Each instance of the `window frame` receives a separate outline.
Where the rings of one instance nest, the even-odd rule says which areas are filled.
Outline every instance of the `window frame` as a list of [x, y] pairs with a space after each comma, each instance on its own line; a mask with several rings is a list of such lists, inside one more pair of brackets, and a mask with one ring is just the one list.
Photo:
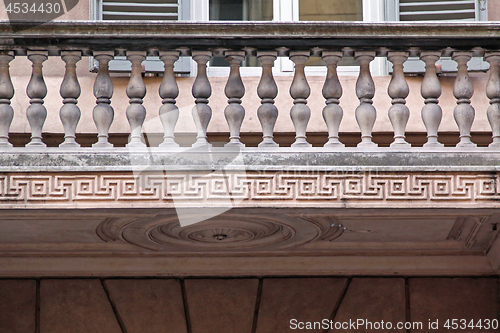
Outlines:
[[[115, 57], [109, 64], [109, 70], [112, 72], [131, 72], [131, 63], [123, 56], [119, 57]], [[90, 15], [89, 16], [90, 20], [103, 20], [103, 0], [91, 0], [89, 6]], [[158, 57], [148, 56], [146, 61], [143, 62], [147, 72], [160, 73], [164, 71], [163, 67], [163, 63]], [[191, 7], [190, 1], [178, 0], [178, 20], [182, 21], [186, 21], [190, 20]], [[191, 73], [191, 62], [190, 57], [181, 56], [174, 66], [174, 72], [186, 74]], [[98, 69], [98, 64], [92, 57], [89, 63], [90, 71], [95, 73]], [[148, 67], [154, 69], [148, 71]]]
[[[299, 22], [299, 0], [273, 0], [273, 21], [278, 22]], [[381, 22], [385, 21], [385, 0], [363, 0], [363, 22]], [[273, 76], [294, 76], [294, 71], [293, 62], [285, 57], [278, 57], [273, 68]], [[191, 21], [209, 21], [209, 0], [189, 0], [192, 8], [203, 8], [203, 10], [192, 12]], [[387, 74], [387, 66], [385, 60], [381, 58], [375, 58], [370, 65], [372, 74], [377, 76]], [[327, 71], [326, 66], [306, 66], [305, 71], [306, 75], [311, 76], [325, 76]], [[339, 66], [337, 69], [339, 75], [348, 76], [359, 76], [359, 66]], [[207, 72], [208, 76], [213, 76], [224, 77], [229, 75], [229, 67], [208, 67]], [[241, 76], [260, 76], [262, 72], [261, 67], [240, 67]], [[196, 76], [196, 64], [192, 60], [191, 71], [191, 76]]]
[[[386, 15], [387, 21], [400, 21], [399, 16], [400, 18], [399, 11], [399, 4], [400, 0], [386, 0]], [[475, 21], [488, 21], [488, 0], [475, 0]], [[447, 21], [442, 21], [445, 22]]]

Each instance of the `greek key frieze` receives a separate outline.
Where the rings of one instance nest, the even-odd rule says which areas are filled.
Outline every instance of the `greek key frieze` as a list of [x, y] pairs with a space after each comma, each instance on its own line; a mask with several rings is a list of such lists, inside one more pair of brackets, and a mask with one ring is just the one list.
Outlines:
[[109, 173], [97, 174], [6, 174], [0, 176], [0, 204], [25, 205], [44, 202], [75, 204], [82, 202], [157, 202], [161, 203], [178, 202], [214, 202], [231, 200], [243, 203], [252, 201], [289, 202], [306, 202], [325, 201], [332, 205], [350, 202], [392, 203], [397, 202], [436, 202], [457, 201], [474, 203], [484, 201], [494, 201], [500, 199], [500, 183], [497, 176], [476, 174], [379, 174], [362, 173], [356, 174], [284, 172], [272, 173], [248, 173], [228, 172], [198, 173], [143, 173], [138, 175]]

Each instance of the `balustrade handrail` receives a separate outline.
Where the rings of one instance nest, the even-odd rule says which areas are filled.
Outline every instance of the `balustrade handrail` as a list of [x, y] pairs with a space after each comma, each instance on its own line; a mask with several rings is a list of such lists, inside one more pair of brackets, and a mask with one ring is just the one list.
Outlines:
[[274, 49], [280, 47], [290, 48], [317, 47], [339, 48], [350, 47], [364, 50], [378, 48], [396, 50], [408, 50], [408, 48], [419, 48], [427, 50], [439, 50], [449, 48], [458, 50], [485, 49], [497, 49], [500, 42], [500, 22], [449, 22], [445, 23], [429, 22], [408, 23], [394, 22], [230, 22], [187, 22], [141, 21], [54, 21], [48, 22], [26, 21], [0, 21], [0, 48], [16, 47], [21, 48], [50, 46], [52, 50], [74, 47], [86, 52], [100, 49], [104, 46], [134, 50], [143, 50], [154, 48], [166, 50], [181, 47], [192, 47], [200, 49], [219, 46], [236, 48], [249, 47]]
[[394, 133], [394, 141], [390, 146], [404, 150], [411, 146], [405, 140], [405, 129], [410, 115], [405, 102], [409, 92], [402, 66], [410, 56], [418, 56], [426, 64], [421, 93], [425, 104], [421, 112], [422, 120], [426, 128], [428, 140], [424, 147], [433, 149], [443, 147], [438, 138], [438, 130], [443, 114], [438, 99], [441, 94], [441, 86], [436, 74], [436, 62], [443, 56], [450, 56], [457, 64], [458, 69], [453, 91], [457, 104], [454, 110], [454, 118], [460, 133], [459, 148], [475, 148], [470, 134], [475, 115], [471, 102], [473, 87], [469, 79], [467, 63], [472, 57], [483, 57], [491, 66], [486, 92], [491, 104], [486, 112], [494, 135], [490, 148], [500, 149], [500, 22], [448, 23], [426, 23], [307, 22], [187, 22], [59, 21], [55, 22], [0, 22], [0, 147], [9, 148], [9, 128], [15, 112], [10, 105], [14, 90], [10, 77], [9, 64], [16, 56], [27, 56], [34, 66], [26, 91], [31, 103], [26, 112], [31, 129], [31, 140], [27, 147], [45, 147], [42, 137], [43, 126], [48, 113], [43, 103], [48, 91], [43, 78], [43, 63], [50, 56], [60, 56], [67, 67], [60, 91], [64, 104], [60, 111], [60, 117], [65, 133], [65, 140], [60, 146], [67, 148], [80, 147], [76, 140], [76, 129], [81, 113], [77, 104], [81, 89], [77, 77], [76, 66], [82, 56], [92, 56], [99, 64], [99, 72], [95, 79], [94, 92], [96, 99], [93, 115], [98, 134], [95, 148], [111, 148], [107, 134], [114, 119], [114, 111], [110, 104], [114, 89], [107, 65], [116, 55], [126, 56], [133, 66], [126, 92], [131, 102], [125, 113], [131, 129], [129, 147], [140, 148], [146, 146], [141, 140], [142, 128], [147, 112], [143, 105], [146, 89], [141, 73], [141, 64], [148, 55], [158, 55], [166, 67], [158, 96], [163, 102], [158, 115], [164, 128], [164, 140], [160, 147], [167, 150], [178, 146], [174, 139], [174, 130], [180, 114], [175, 102], [179, 93], [173, 69], [174, 63], [183, 55], [190, 55], [197, 64], [197, 74], [192, 89], [195, 105], [191, 111], [197, 130], [197, 139], [193, 146], [208, 146], [207, 129], [212, 116], [209, 100], [212, 90], [206, 71], [207, 64], [213, 55], [225, 56], [231, 68], [225, 90], [229, 102], [224, 111], [230, 134], [229, 146], [241, 147], [240, 134], [245, 112], [241, 104], [245, 89], [240, 74], [240, 67], [245, 55], [252, 54], [257, 56], [263, 68], [257, 94], [262, 101], [257, 113], [262, 129], [263, 139], [259, 147], [278, 147], [273, 139], [274, 127], [280, 110], [274, 105], [278, 90], [271, 69], [278, 55], [289, 57], [295, 68], [290, 94], [294, 104], [289, 113], [295, 129], [296, 139], [292, 146], [299, 149], [312, 146], [307, 142], [306, 133], [311, 111], [306, 102], [311, 93], [303, 67], [310, 56], [320, 56], [326, 62], [327, 74], [322, 92], [325, 99], [323, 117], [328, 129], [328, 148], [343, 149], [338, 132], [344, 113], [338, 102], [342, 95], [342, 87], [337, 75], [337, 65], [344, 55], [353, 56], [361, 67], [356, 86], [356, 94], [359, 100], [355, 115], [361, 134], [361, 142], [358, 147], [370, 149], [377, 146], [372, 140], [372, 132], [377, 114], [373, 101], [375, 85], [370, 72], [370, 64], [376, 56], [386, 57], [393, 65], [392, 78], [387, 92], [392, 101], [388, 114]]

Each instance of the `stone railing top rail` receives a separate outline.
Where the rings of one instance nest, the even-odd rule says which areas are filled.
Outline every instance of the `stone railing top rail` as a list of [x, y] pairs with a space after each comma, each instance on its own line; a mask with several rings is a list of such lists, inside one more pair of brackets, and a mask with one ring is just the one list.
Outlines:
[[352, 47], [356, 49], [372, 49], [376, 47], [386, 47], [392, 50], [414, 48], [433, 50], [445, 47], [461, 50], [475, 48], [498, 49], [500, 42], [500, 22], [446, 23], [425, 22], [413, 23], [389, 22], [209, 22], [120, 21], [53, 21], [45, 23], [33, 21], [27, 22], [0, 21], [0, 48], [9, 48], [13, 46], [26, 47], [44, 47], [51, 46], [55, 49], [65, 46], [93, 50], [121, 48], [129, 49], [169, 49], [181, 47], [189, 47], [203, 49], [207, 46], [214, 47], [254, 47], [259, 49], [280, 47], [293, 48], [301, 48], [314, 47], [319, 48]]

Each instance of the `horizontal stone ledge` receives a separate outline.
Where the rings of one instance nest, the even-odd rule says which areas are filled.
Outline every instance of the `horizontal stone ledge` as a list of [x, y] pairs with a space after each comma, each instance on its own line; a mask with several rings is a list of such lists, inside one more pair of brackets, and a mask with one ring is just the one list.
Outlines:
[[385, 171], [414, 172], [488, 172], [495, 173], [500, 170], [500, 154], [498, 150], [487, 148], [461, 149], [457, 148], [444, 148], [436, 150], [421, 148], [412, 148], [405, 150], [398, 150], [390, 148], [363, 149], [355, 148], [346, 148], [335, 150], [324, 148], [311, 148], [305, 149], [283, 148], [273, 149], [243, 148], [239, 150], [223, 148], [183, 148], [173, 149], [168, 152], [160, 148], [150, 148], [141, 150], [124, 148], [115, 148], [107, 150], [96, 150], [89, 148], [66, 150], [59, 148], [30, 149], [22, 148], [9, 149], [0, 154], [0, 172], [117, 172], [180, 171], [213, 171], [217, 170], [238, 171], [318, 171], [345, 172], [370, 171], [381, 172]]
[[480, 37], [499, 38], [500, 23], [495, 21], [479, 22], [335, 22], [238, 22], [231, 21], [205, 22], [192, 22], [140, 21], [109, 20], [105, 21], [0, 21], [0, 37], [17, 37], [42, 36], [57, 38], [62, 36], [85, 37], [90, 33], [94, 36], [119, 37], [139, 36], [143, 38], [160, 37], [172, 38], [177, 37], [192, 37], [216, 39], [226, 37], [244, 38], [253, 37], [263, 37], [272, 38], [293, 37], [302, 38], [313, 37], [334, 38], [339, 36], [352, 37], [370, 36], [379, 39], [390, 37], [414, 37], [421, 38], [424, 34], [426, 39], [440, 37], [473, 38]]
[[349, 47], [364, 49], [376, 46], [400, 49], [415, 47], [432, 50], [450, 47], [461, 49], [471, 49], [475, 47], [482, 47], [486, 49], [498, 49], [497, 42], [500, 38], [500, 26], [499, 22], [443, 23], [360, 22], [216, 22], [212, 23], [202, 22], [121, 21], [69, 21], [47, 22], [27, 21], [13, 22], [5, 21], [0, 23], [0, 47], [16, 46], [29, 47], [42, 46], [80, 48], [84, 50], [95, 50], [99, 51], [103, 48], [127, 48], [131, 50], [144, 50], [152, 48], [167, 49], [182, 47], [192, 47], [197, 48], [206, 46], [237, 47], [253, 47], [266, 48], [287, 47], [298, 49], [308, 46], [323, 47]]

